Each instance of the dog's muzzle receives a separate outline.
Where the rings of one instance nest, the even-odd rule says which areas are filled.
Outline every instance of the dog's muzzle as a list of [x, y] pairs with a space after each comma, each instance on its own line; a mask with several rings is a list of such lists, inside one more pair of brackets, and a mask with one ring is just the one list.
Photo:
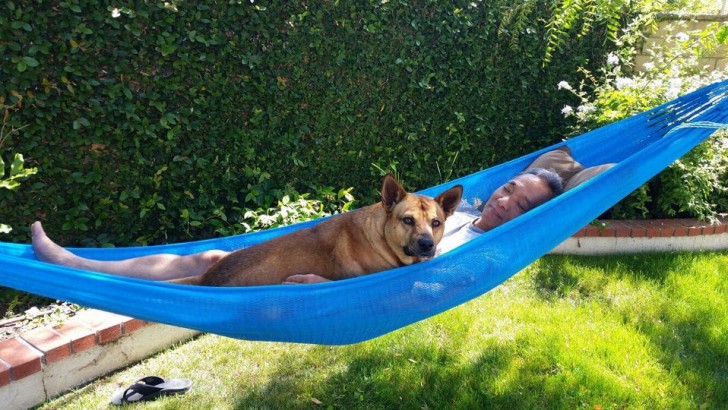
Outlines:
[[407, 256], [425, 258], [434, 257], [436, 249], [434, 241], [431, 237], [423, 237], [418, 239], [415, 243], [408, 246], [403, 247], [403, 251]]

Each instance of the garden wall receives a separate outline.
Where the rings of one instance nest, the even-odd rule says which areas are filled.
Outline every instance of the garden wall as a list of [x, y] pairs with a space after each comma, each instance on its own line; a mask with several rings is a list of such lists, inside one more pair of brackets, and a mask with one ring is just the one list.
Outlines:
[[[667, 38], [682, 32], [687, 34], [692, 33], [691, 39], [696, 39], [695, 33], [705, 30], [710, 25], [716, 23], [728, 23], [728, 15], [687, 15], [663, 14], [657, 18], [657, 26], [655, 30], [647, 33], [645, 38], [635, 57], [635, 69], [639, 71], [644, 70], [644, 64], [652, 61], [652, 50], [667, 46]], [[721, 70], [725, 69], [728, 62], [728, 50], [724, 44], [719, 46], [699, 60], [703, 65], [707, 66], [712, 70]]]

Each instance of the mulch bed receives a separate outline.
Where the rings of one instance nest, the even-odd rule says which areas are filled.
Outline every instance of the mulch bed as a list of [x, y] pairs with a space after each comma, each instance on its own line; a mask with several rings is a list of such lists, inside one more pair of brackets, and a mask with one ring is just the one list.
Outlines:
[[77, 305], [32, 295], [6, 288], [0, 287], [0, 341], [12, 338], [35, 328], [62, 323], [82, 308]]

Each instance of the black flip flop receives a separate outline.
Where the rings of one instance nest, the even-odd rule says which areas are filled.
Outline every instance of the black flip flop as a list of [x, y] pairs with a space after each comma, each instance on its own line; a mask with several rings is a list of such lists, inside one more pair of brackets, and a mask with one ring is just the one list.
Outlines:
[[165, 379], [155, 376], [148, 376], [141, 379], [126, 389], [115, 394], [111, 401], [112, 404], [120, 405], [126, 403], [130, 403], [142, 401], [152, 400], [163, 395], [167, 395], [182, 394], [189, 390], [191, 386], [191, 380], [187, 379]]

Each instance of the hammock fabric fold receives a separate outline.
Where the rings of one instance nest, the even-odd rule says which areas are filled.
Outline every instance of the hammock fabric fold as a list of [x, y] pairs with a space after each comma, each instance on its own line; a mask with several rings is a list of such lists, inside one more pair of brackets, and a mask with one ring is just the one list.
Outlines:
[[[420, 192], [432, 196], [456, 184], [463, 184], [466, 200], [486, 199], [492, 191], [523, 169], [540, 154], [567, 144], [576, 159], [586, 167], [613, 162], [617, 165], [572, 190], [448, 253], [427, 262], [348, 280], [314, 285], [266, 286], [243, 288], [220, 288], [177, 285], [120, 277], [37, 262], [29, 245], [0, 243], [0, 285], [129, 316], [248, 340], [297, 342], [323, 344], [350, 344], [370, 339], [437, 314], [489, 291], [556, 246], [708, 137], [718, 128], [723, 128], [728, 116], [728, 80], [708, 86], [651, 110], [511, 161]], [[317, 223], [313, 221], [272, 230], [224, 238], [158, 246], [101, 249], [81, 248], [70, 250], [82, 256], [104, 260], [121, 259], [142, 255], [163, 253], [186, 254], [212, 249], [233, 250]]]

